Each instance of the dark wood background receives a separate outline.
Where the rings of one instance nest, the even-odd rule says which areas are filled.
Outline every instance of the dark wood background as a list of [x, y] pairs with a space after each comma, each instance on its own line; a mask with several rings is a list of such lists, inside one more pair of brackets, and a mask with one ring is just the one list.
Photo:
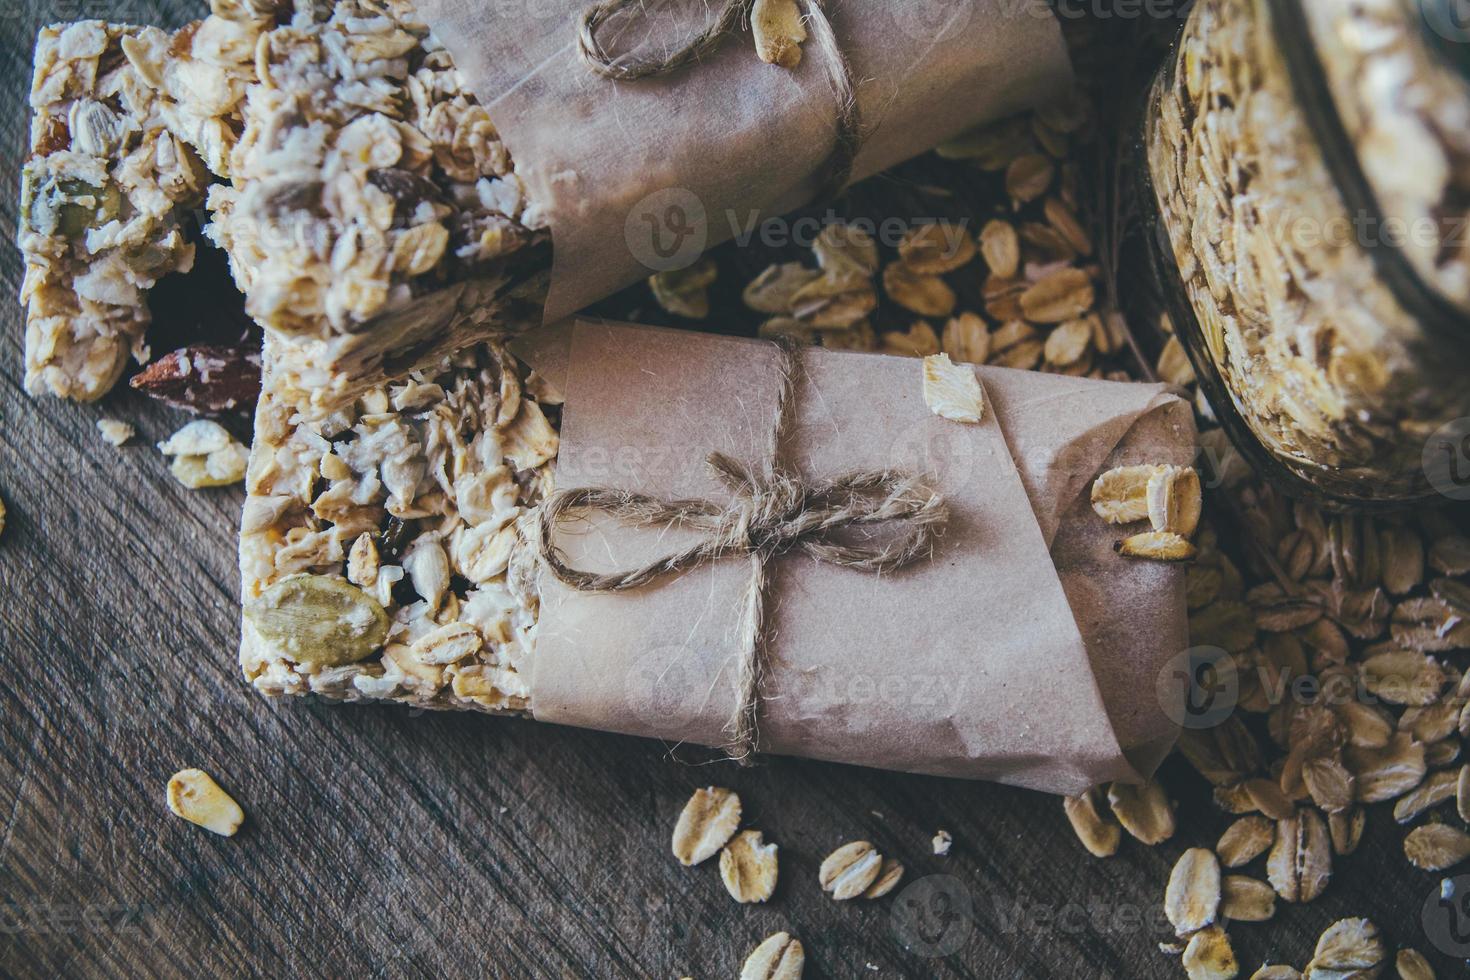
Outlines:
[[[1211, 845], [1228, 821], [1211, 806], [1204, 783], [1176, 762], [1163, 775], [1180, 806], [1181, 833], [1155, 850], [1127, 840], [1115, 860], [1092, 861], [1073, 837], [1056, 799], [1019, 790], [774, 758], [749, 771], [656, 743], [507, 720], [260, 698], [241, 680], [235, 658], [238, 616], [235, 540], [241, 490], [188, 491], [175, 484], [153, 446], [187, 419], [122, 390], [95, 407], [27, 397], [21, 389], [23, 318], [16, 302], [22, 264], [10, 247], [0, 247], [0, 485], [9, 513], [0, 554], [0, 973], [11, 976], [275, 976], [734, 977], [746, 952], [772, 931], [789, 929], [807, 945], [809, 977], [1170, 977], [1182, 972], [1156, 945], [1171, 938], [1159, 910], [1169, 868], [1186, 845]], [[1370, 915], [1393, 945], [1417, 945], [1450, 977], [1458, 967], [1429, 947], [1418, 912], [1440, 878], [1408, 869], [1391, 818], [1376, 810], [1362, 851], [1340, 863], [1326, 897], [1307, 907], [1283, 907], [1272, 923], [1230, 928], [1246, 976], [1264, 961], [1305, 964], [1318, 932], [1339, 916]], [[769, 906], [738, 906], [726, 896], [713, 863], [684, 870], [667, 850], [672, 823], [692, 789], [715, 782], [738, 789], [750, 824], [781, 845], [781, 885]], [[8, 0], [1, 11], [0, 232], [13, 239], [32, 39], [42, 23], [90, 16], [174, 26], [203, 13], [203, 3]], [[834, 846], [864, 837], [908, 865], [907, 885], [945, 874], [957, 915], [930, 904], [916, 911], [926, 937], [954, 952], [904, 948], [894, 914], [915, 892], [866, 903], [832, 903], [817, 888], [816, 866]], [[219, 839], [170, 815], [163, 800], [167, 777], [187, 765], [209, 770], [247, 809], [247, 824], [235, 839]], [[103, 414], [135, 423], [140, 436], [122, 451], [103, 443], [94, 426]], [[949, 857], [933, 856], [929, 839], [942, 826], [955, 837]]]

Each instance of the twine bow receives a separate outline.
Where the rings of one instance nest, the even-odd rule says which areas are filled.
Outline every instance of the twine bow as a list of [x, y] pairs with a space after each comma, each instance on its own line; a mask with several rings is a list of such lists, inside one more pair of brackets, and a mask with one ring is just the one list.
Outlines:
[[[748, 23], [755, 0], [726, 0], [715, 18], [664, 54], [648, 57], [610, 54], [598, 38], [598, 29], [619, 13], [632, 8], [641, 16], [646, 10], [648, 0], [601, 0], [584, 10], [578, 25], [578, 50], [583, 61], [597, 73], [622, 82], [672, 74], [718, 48], [725, 38], [738, 32]], [[820, 0], [799, 0], [809, 37], [827, 71], [837, 108], [835, 144], [821, 170], [819, 201], [834, 199], [849, 184], [855, 159], [862, 145], [861, 121], [851, 69]]]
[[[798, 549], [820, 562], [882, 573], [900, 568], [929, 551], [948, 512], [943, 499], [917, 478], [887, 470], [852, 473], [829, 482], [808, 482], [783, 467], [781, 450], [789, 431], [799, 356], [795, 347], [781, 344], [780, 387], [765, 457], [757, 470], [721, 452], [711, 452], [706, 461], [732, 496], [727, 505], [700, 499], [665, 501], [643, 494], [608, 488], [583, 488], [557, 492], [543, 508], [539, 525], [539, 550], [542, 561], [561, 583], [580, 592], [611, 593], [627, 591], [726, 557], [747, 557], [751, 574], [737, 635], [740, 659], [737, 677], [737, 706], [729, 725], [731, 757], [746, 765], [757, 750], [760, 689], [765, 670], [764, 633], [768, 570], [772, 559]], [[700, 542], [637, 568], [603, 574], [572, 568], [552, 539], [564, 515], [573, 510], [598, 510], [632, 527], [686, 528], [702, 534]], [[837, 539], [836, 532], [880, 525], [898, 526], [901, 533], [853, 544]]]

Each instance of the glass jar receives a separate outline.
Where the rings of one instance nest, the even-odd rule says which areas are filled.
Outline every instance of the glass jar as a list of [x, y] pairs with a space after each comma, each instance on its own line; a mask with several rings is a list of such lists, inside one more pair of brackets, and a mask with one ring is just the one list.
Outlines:
[[[1438, 1], [1198, 0], [1147, 97], [1136, 154], [1137, 196], [1147, 225], [1160, 296], [1214, 413], [1244, 457], [1286, 492], [1341, 506], [1400, 505], [1444, 492], [1470, 427], [1470, 102], [1464, 59], [1470, 39], [1452, 37], [1453, 20], [1438, 20]], [[1433, 443], [1448, 436], [1455, 442], [1441, 465]]]

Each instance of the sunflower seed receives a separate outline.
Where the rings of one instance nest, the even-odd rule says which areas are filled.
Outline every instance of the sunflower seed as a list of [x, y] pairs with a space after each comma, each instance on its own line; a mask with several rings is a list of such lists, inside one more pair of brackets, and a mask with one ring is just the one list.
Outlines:
[[387, 637], [390, 625], [387, 613], [379, 603], [361, 590], [343, 581], [322, 576], [303, 575], [288, 577], [265, 591], [257, 600], [245, 606], [244, 615], [259, 636], [286, 657], [298, 663], [321, 667], [335, 667], [360, 661], [381, 648]]
[[717, 853], [732, 837], [740, 821], [741, 803], [739, 796], [729, 789], [711, 786], [695, 792], [682, 810], [673, 834], [672, 849], [674, 856], [685, 866], [697, 865]]

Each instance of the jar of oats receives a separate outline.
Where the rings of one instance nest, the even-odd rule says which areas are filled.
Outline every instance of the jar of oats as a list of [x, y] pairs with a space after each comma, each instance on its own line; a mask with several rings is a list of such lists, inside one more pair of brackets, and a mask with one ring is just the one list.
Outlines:
[[[1439, 1], [1199, 0], [1149, 94], [1141, 132], [1140, 201], [1152, 230], [1165, 305], [1211, 409], [1242, 454], [1289, 493], [1344, 505], [1399, 504], [1431, 496], [1450, 477], [1461, 439], [1470, 429], [1470, 179], [1470, 84], [1465, 67], [1470, 34], [1440, 11]], [[1442, 463], [1433, 447], [1448, 432], [1456, 442]]]

